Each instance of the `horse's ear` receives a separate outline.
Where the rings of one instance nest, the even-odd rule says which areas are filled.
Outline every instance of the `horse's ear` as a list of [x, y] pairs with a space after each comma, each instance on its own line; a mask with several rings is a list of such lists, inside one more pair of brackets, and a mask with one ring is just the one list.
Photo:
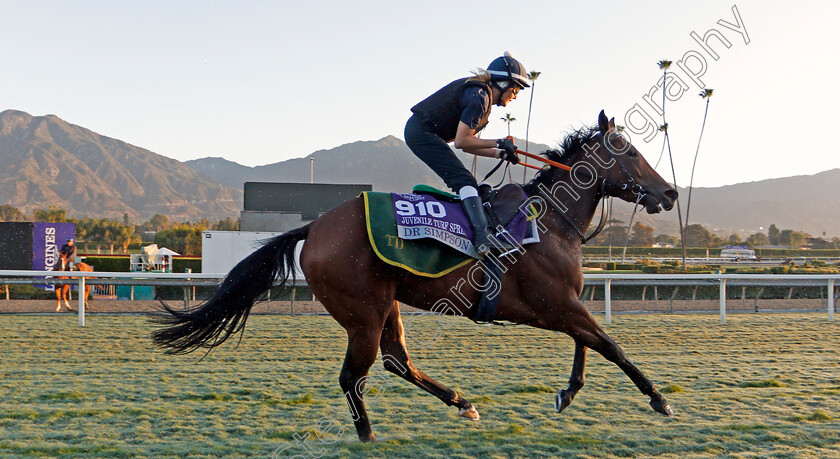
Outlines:
[[609, 119], [609, 126], [611, 130], [615, 130], [615, 124], [614, 117], [613, 117]]
[[600, 132], [605, 135], [609, 130], [609, 123], [607, 118], [603, 110], [599, 113], [598, 123]]

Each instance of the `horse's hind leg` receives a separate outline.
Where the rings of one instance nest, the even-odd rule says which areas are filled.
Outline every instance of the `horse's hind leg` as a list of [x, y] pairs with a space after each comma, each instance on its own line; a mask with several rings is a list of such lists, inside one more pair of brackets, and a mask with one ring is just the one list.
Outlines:
[[64, 287], [63, 292], [63, 300], [68, 311], [73, 312], [76, 310], [71, 306], [69, 301], [71, 301], [72, 297], [70, 292], [72, 291], [69, 285], [68, 285]]
[[383, 364], [387, 370], [398, 375], [408, 381], [437, 397], [449, 406], [457, 406], [462, 417], [478, 421], [479, 417], [478, 412], [468, 401], [461, 397], [454, 391], [444, 386], [417, 369], [412, 363], [405, 345], [405, 338], [403, 324], [400, 316], [399, 303], [395, 302], [385, 322], [380, 342]]
[[[623, 351], [607, 333], [603, 331], [594, 319], [580, 303], [576, 303], [579, 313], [568, 319], [564, 327], [569, 335], [573, 337], [578, 345], [582, 344], [594, 350], [621, 368], [643, 394], [648, 395], [651, 399], [650, 405], [656, 411], [669, 417], [674, 414], [667, 401], [655, 387], [651, 381], [627, 358]], [[582, 381], [582, 366], [581, 368], [581, 383]], [[576, 350], [576, 359], [578, 354]]]
[[587, 349], [586, 345], [576, 342], [573, 366], [568, 388], [560, 391], [557, 395], [555, 401], [555, 408], [558, 413], [563, 411], [571, 402], [579, 390], [584, 386], [585, 374], [585, 368]]
[[381, 329], [372, 323], [365, 325], [347, 329], [348, 337], [348, 347], [344, 363], [340, 374], [339, 381], [343, 391], [360, 440], [364, 442], [376, 440], [372, 432], [363, 399], [365, 392], [365, 382], [370, 367], [374, 364], [377, 354], [377, 344], [380, 338]]

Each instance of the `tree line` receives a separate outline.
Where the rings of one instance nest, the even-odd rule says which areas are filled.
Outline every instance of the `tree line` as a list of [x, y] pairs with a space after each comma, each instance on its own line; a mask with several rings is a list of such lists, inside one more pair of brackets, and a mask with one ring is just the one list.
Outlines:
[[[824, 233], [821, 237], [815, 237], [807, 233], [790, 229], [780, 229], [774, 224], [770, 225], [767, 232], [755, 232], [743, 240], [740, 235], [734, 233], [727, 237], [717, 236], [702, 224], [692, 224], [685, 227], [686, 241], [686, 246], [704, 248], [721, 247], [729, 245], [746, 246], [753, 248], [767, 246], [778, 246], [791, 248], [832, 249], [840, 249], [840, 237], [827, 238]], [[597, 236], [590, 241], [587, 245], [596, 246], [607, 246], [622, 247], [626, 245], [634, 247], [650, 247], [655, 244], [675, 246], [679, 244], [679, 237], [667, 234], [659, 234], [654, 236], [655, 229], [640, 222], [634, 223], [629, 234], [623, 221], [616, 219], [607, 221], [607, 227]]]
[[46, 209], [35, 209], [31, 215], [26, 215], [17, 208], [7, 204], [0, 206], [0, 222], [61, 222], [74, 223], [76, 227], [76, 243], [81, 252], [115, 253], [115, 247], [119, 253], [127, 254], [129, 246], [143, 242], [154, 243], [162, 247], [167, 247], [183, 255], [201, 256], [201, 231], [208, 230], [235, 231], [239, 229], [239, 219], [226, 218], [211, 224], [206, 218], [196, 222], [173, 222], [166, 216], [157, 213], [147, 221], [137, 224], [131, 221], [128, 214], [124, 214], [122, 220], [102, 218], [74, 218], [68, 217], [65, 210], [55, 206], [50, 206]]
[[[195, 222], [173, 222], [166, 216], [157, 214], [141, 224], [133, 224], [126, 213], [122, 220], [101, 218], [95, 219], [86, 217], [81, 219], [67, 218], [65, 210], [54, 206], [44, 209], [36, 209], [31, 216], [26, 216], [18, 209], [7, 204], [0, 206], [0, 221], [76, 222], [77, 241], [85, 252], [95, 250], [98, 254], [104, 247], [112, 254], [115, 247], [127, 254], [129, 245], [144, 241], [167, 247], [181, 254], [196, 256], [201, 254], [201, 232], [205, 230], [239, 231], [239, 219], [226, 218], [212, 223], [205, 219]], [[765, 246], [781, 246], [791, 248], [840, 249], [840, 237], [827, 238], [824, 234], [816, 237], [804, 232], [788, 229], [780, 229], [772, 223], [766, 232], [756, 232], [743, 239], [736, 233], [724, 238], [716, 235], [702, 224], [690, 224], [685, 229], [687, 247], [709, 248], [730, 245], [741, 245], [753, 248]], [[612, 218], [601, 233], [589, 242], [589, 246], [640, 247], [650, 247], [656, 244], [678, 246], [679, 237], [667, 234], [655, 234], [655, 228], [640, 222], [634, 223], [629, 234], [625, 222]]]

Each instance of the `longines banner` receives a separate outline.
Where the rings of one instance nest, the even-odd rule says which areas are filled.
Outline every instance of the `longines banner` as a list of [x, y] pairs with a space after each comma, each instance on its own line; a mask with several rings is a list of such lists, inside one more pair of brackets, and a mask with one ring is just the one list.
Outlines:
[[[70, 238], [75, 237], [75, 223], [57, 223], [35, 222], [33, 230], [33, 257], [32, 270], [48, 270], [60, 269], [60, 264], [56, 266], [59, 261], [59, 251], [62, 245]], [[52, 286], [45, 286], [48, 290], [52, 290]]]

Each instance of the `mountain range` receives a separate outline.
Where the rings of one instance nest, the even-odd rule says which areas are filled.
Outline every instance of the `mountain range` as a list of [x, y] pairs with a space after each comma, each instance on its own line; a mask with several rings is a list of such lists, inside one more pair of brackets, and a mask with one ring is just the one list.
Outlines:
[[[266, 181], [308, 183], [313, 170], [315, 183], [344, 183], [371, 184], [376, 191], [407, 192], [418, 182], [445, 188], [441, 180], [411, 152], [403, 141], [390, 135], [375, 141], [360, 141], [314, 152], [308, 156], [255, 167], [246, 166], [221, 158], [206, 158], [181, 162], [71, 124], [53, 115], [35, 116], [16, 110], [0, 112], [0, 158], [6, 166], [0, 170], [0, 204], [10, 204], [28, 213], [34, 209], [55, 205], [66, 209], [69, 216], [122, 217], [125, 212], [136, 221], [144, 220], [159, 212], [176, 221], [236, 217], [242, 208], [243, 186], [246, 181]], [[734, 232], [745, 236], [765, 229], [771, 224], [812, 234], [834, 236], [840, 235], [840, 201], [834, 197], [840, 180], [840, 168], [812, 175], [789, 177], [710, 188], [695, 188], [692, 193], [691, 223], [701, 223], [723, 237]], [[657, 233], [678, 234], [676, 210], [654, 215], [636, 214], [633, 220], [654, 226]], [[634, 205], [615, 200], [613, 218], [629, 223]], [[475, 163], [475, 175], [480, 178], [496, 164], [495, 160], [480, 158]], [[458, 152], [459, 157], [472, 170], [475, 156]], [[548, 145], [531, 142], [528, 149], [536, 153], [549, 149]], [[523, 168], [514, 167], [510, 173], [514, 181], [522, 182]], [[683, 216], [688, 192], [680, 188]], [[494, 184], [501, 180], [502, 174], [498, 172], [487, 181]], [[516, 139], [517, 145], [524, 146], [524, 140]]]
[[[693, 189], [689, 223], [700, 223], [722, 237], [737, 233], [743, 237], [756, 232], [766, 232], [771, 223], [782, 229], [792, 229], [818, 236], [825, 232], [829, 236], [840, 236], [840, 201], [834, 197], [840, 183], [840, 168], [816, 174], [765, 180], [710, 188], [698, 187]], [[375, 191], [408, 192], [415, 184], [424, 183], [446, 189], [444, 183], [412, 154], [404, 142], [392, 135], [376, 141], [355, 142], [331, 149], [317, 151], [304, 158], [293, 159], [262, 166], [249, 167], [221, 158], [211, 157], [187, 161], [188, 165], [219, 182], [232, 187], [242, 187], [245, 181], [308, 182], [310, 177], [310, 158], [314, 158], [314, 180], [320, 183], [357, 183], [372, 184]], [[632, 219], [656, 228], [657, 233], [678, 234], [679, 226], [676, 207], [673, 211], [651, 215], [641, 212]], [[614, 199], [613, 218], [629, 224], [634, 205]], [[480, 178], [496, 164], [496, 160], [478, 158], [476, 176]], [[550, 149], [548, 145], [531, 142], [528, 149], [534, 153]], [[683, 217], [689, 190], [679, 187]], [[458, 156], [470, 168], [475, 156], [458, 152]], [[523, 171], [517, 166], [513, 171], [514, 180], [521, 183]], [[488, 182], [495, 184], [501, 179], [498, 171]], [[524, 140], [515, 138], [517, 145], [524, 146]]]
[[[358, 141], [327, 150], [319, 150], [303, 158], [298, 158], [250, 168], [217, 156], [186, 161], [187, 165], [226, 186], [242, 188], [245, 181], [284, 182], [294, 182], [309, 183], [313, 169], [315, 183], [345, 183], [372, 184], [375, 191], [409, 192], [415, 184], [424, 183], [445, 189], [444, 182], [412, 153], [405, 142], [393, 136], [387, 136], [376, 141]], [[478, 158], [476, 166], [476, 174], [482, 177], [496, 165], [497, 160]], [[457, 151], [457, 156], [471, 168], [474, 156]], [[546, 145], [530, 143], [530, 147], [543, 151], [550, 148]], [[517, 169], [517, 180], [522, 181], [522, 169]], [[502, 174], [497, 172], [494, 176], [498, 182]], [[519, 144], [524, 145], [524, 140], [516, 139]], [[528, 174], [529, 179], [534, 175]]]
[[121, 218], [125, 213], [135, 221], [148, 219], [155, 214], [163, 214], [176, 221], [237, 217], [242, 205], [243, 193], [240, 188], [226, 187], [201, 174], [183, 163], [69, 123], [53, 115], [35, 116], [17, 110], [7, 110], [0, 113], [0, 157], [4, 166], [0, 171], [0, 204], [10, 204], [29, 214], [35, 209], [54, 205], [66, 210], [68, 216]]

